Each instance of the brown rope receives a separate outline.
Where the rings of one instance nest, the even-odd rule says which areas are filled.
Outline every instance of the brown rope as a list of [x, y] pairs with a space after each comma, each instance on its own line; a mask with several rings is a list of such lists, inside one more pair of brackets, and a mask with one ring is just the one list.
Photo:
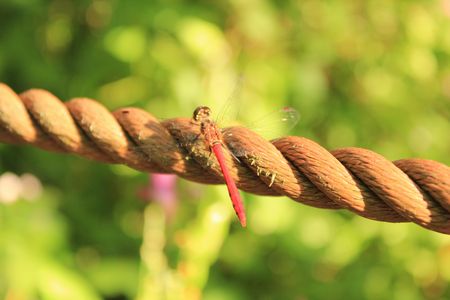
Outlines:
[[[336, 209], [345, 208], [365, 218], [388, 222], [413, 222], [430, 230], [450, 234], [450, 167], [434, 161], [419, 159], [407, 159], [391, 162], [369, 150], [357, 148], [345, 148], [329, 152], [314, 142], [305, 138], [292, 136], [282, 138], [269, 142], [244, 127], [225, 128], [225, 144], [234, 153], [245, 151], [246, 155], [239, 158], [239, 163], [227, 152], [226, 157], [232, 176], [241, 190], [262, 195], [285, 195], [301, 203], [320, 208]], [[177, 118], [161, 122], [145, 111], [135, 108], [123, 108], [111, 113], [98, 102], [85, 98], [77, 98], [64, 103], [48, 91], [35, 89], [26, 91], [19, 96], [6, 85], [0, 83], [0, 141], [7, 143], [27, 143], [50, 151], [74, 153], [87, 158], [108, 163], [121, 163], [145, 172], [174, 173], [189, 180], [211, 184], [224, 183], [219, 166], [210, 156], [210, 152], [203, 139], [192, 139], [200, 133], [198, 126], [193, 125], [189, 118]]]

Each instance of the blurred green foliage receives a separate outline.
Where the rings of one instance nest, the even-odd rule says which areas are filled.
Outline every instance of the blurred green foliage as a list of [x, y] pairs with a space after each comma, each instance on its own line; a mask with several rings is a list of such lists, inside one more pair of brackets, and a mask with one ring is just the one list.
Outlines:
[[[240, 97], [243, 120], [247, 122], [287, 104], [302, 114], [302, 120], [291, 134], [306, 136], [331, 149], [348, 146], [367, 147], [392, 160], [409, 157], [422, 157], [450, 164], [450, 1], [404, 1], [233, 0], [229, 1], [11, 0], [1, 0], [0, 5], [0, 79], [19, 92], [34, 87], [48, 89], [62, 99], [80, 96], [96, 98], [111, 109], [123, 106], [139, 106], [161, 118], [188, 116], [198, 104], [210, 105], [217, 112], [222, 108], [241, 73], [245, 78]], [[26, 147], [0, 145], [0, 172], [33, 173], [44, 184], [44, 191], [38, 200], [0, 204], [0, 297], [7, 299], [314, 299], [450, 299], [450, 238], [410, 224], [388, 224], [369, 221], [345, 212], [332, 212], [306, 207], [284, 198], [273, 198], [245, 195], [249, 221], [248, 230], [240, 229], [231, 210], [225, 187], [204, 186], [180, 180], [177, 185], [178, 209], [172, 222], [166, 222], [165, 214], [157, 203], [147, 204], [137, 199], [137, 190], [146, 183], [146, 176], [122, 166], [106, 165]]]

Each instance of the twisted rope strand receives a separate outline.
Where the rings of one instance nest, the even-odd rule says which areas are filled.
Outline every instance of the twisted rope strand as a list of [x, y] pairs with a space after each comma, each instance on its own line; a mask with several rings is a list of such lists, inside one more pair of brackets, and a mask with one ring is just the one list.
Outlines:
[[[253, 132], [243, 127], [224, 128], [225, 145], [234, 153], [247, 153], [237, 161], [226, 151], [225, 155], [231, 175], [241, 190], [262, 195], [285, 195], [300, 203], [320, 208], [337, 209], [344, 208], [366, 218], [387, 222], [413, 222], [432, 231], [450, 234], [450, 167], [434, 161], [419, 159], [406, 159], [390, 162], [377, 153], [362, 148], [345, 148], [329, 152], [316, 143], [305, 138], [293, 136], [280, 138], [270, 142], [265, 140]], [[36, 89], [29, 90], [19, 95], [6, 85], [0, 83], [0, 141], [5, 143], [30, 144], [49, 151], [77, 154], [86, 158], [107, 163], [120, 163], [145, 172], [174, 173], [188, 180], [210, 184], [220, 184], [224, 182], [217, 161], [211, 157], [209, 148], [202, 138], [194, 139], [201, 132], [188, 118], [176, 118], [161, 122], [145, 111], [135, 108], [122, 108], [111, 113], [97, 101], [85, 98], [76, 98], [64, 103], [48, 91]]]

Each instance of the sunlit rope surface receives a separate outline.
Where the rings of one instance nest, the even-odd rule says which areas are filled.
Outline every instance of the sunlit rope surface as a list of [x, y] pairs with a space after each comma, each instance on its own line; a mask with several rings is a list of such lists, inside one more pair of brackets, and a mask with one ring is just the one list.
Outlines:
[[[358, 148], [344, 148], [329, 152], [313, 141], [297, 136], [284, 137], [269, 142], [248, 129], [241, 127], [225, 128], [225, 143], [231, 152], [247, 153], [237, 161], [227, 153], [226, 158], [233, 178], [241, 190], [262, 195], [284, 195], [298, 202], [320, 208], [337, 209], [344, 208], [366, 218], [388, 222], [413, 222], [432, 231], [450, 234], [450, 168], [438, 162], [421, 159], [405, 159], [391, 162], [380, 155], [369, 150]], [[199, 132], [199, 128], [191, 123], [190, 118], [176, 118], [160, 122], [150, 114], [138, 108], [124, 108], [111, 112], [94, 100], [83, 98], [76, 98], [64, 103], [48, 91], [37, 89], [29, 90], [19, 95], [6, 85], [0, 83], [0, 141], [5, 143], [30, 144], [49, 151], [77, 154], [90, 159], [108, 163], [120, 163], [145, 172], [174, 173], [186, 179], [207, 184], [221, 184], [223, 180], [218, 164], [210, 155], [210, 151], [202, 139], [193, 139]]]

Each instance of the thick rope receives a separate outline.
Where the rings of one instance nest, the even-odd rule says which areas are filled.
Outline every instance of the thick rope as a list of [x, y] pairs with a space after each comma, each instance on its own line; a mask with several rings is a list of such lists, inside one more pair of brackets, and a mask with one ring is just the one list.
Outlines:
[[[329, 152], [314, 142], [305, 138], [293, 136], [281, 138], [268, 142], [248, 129], [241, 127], [225, 128], [225, 143], [232, 153], [246, 153], [237, 161], [226, 151], [226, 158], [232, 176], [241, 190], [262, 195], [284, 195], [298, 202], [320, 208], [336, 209], [344, 208], [366, 218], [388, 222], [413, 222], [430, 230], [450, 234], [450, 167], [434, 161], [419, 159], [407, 159], [391, 162], [380, 155], [369, 150], [358, 148], [345, 148]], [[33, 89], [18, 95], [6, 85], [0, 83], [0, 141], [5, 143], [30, 144], [49, 151], [72, 153], [91, 159], [107, 163], [120, 163], [145, 172], [173, 173], [189, 180], [210, 184], [224, 183], [219, 167], [202, 138], [194, 139], [199, 133], [199, 127], [193, 124], [189, 118], [175, 118], [161, 122], [145, 111], [135, 108], [123, 108], [111, 113], [98, 102], [85, 98], [76, 98], [64, 103], [48, 91]]]

